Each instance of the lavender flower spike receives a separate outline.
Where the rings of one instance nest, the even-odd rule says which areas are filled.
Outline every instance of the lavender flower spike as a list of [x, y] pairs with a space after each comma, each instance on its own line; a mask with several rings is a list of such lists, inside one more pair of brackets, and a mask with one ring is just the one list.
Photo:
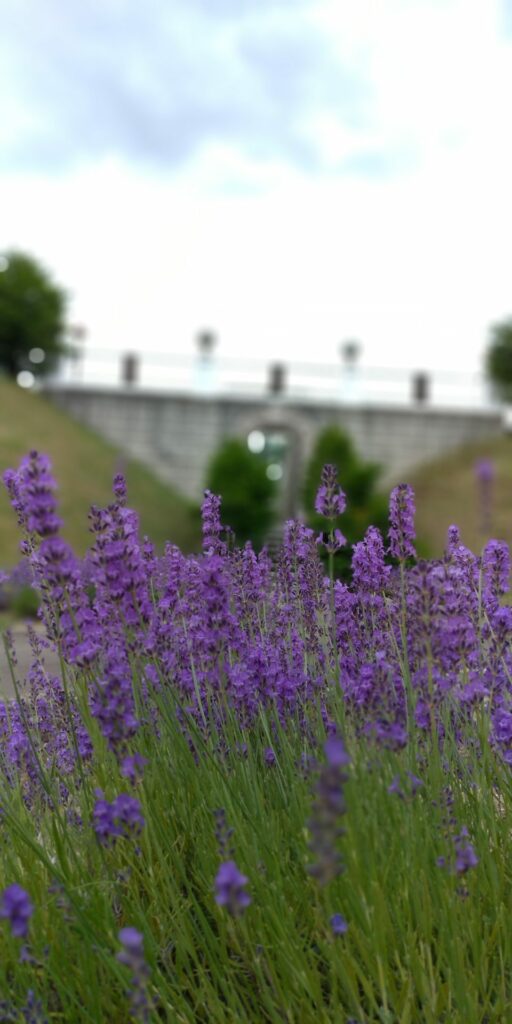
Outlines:
[[416, 553], [414, 545], [415, 533], [414, 518], [415, 514], [414, 493], [410, 485], [402, 483], [392, 490], [390, 497], [389, 511], [390, 527], [388, 535], [390, 543], [389, 549], [392, 556], [400, 560], [410, 557], [416, 558]]
[[51, 472], [51, 463], [48, 457], [32, 450], [22, 461], [17, 472], [17, 494], [22, 504], [28, 531], [36, 533], [41, 537], [50, 537], [56, 535], [62, 523], [56, 512], [57, 504], [55, 496], [56, 482]]
[[476, 867], [479, 861], [474, 849], [472, 843], [468, 841], [468, 830], [463, 826], [459, 835], [454, 837], [455, 851], [455, 869], [457, 874], [464, 874], [469, 870]]
[[346, 497], [339, 484], [337, 478], [337, 470], [335, 465], [326, 464], [323, 468], [321, 478], [321, 483], [316, 495], [315, 504], [315, 511], [320, 515], [328, 519], [335, 519], [345, 511], [346, 507]]
[[102, 845], [111, 845], [118, 835], [128, 839], [139, 835], [145, 823], [140, 804], [137, 799], [124, 793], [119, 794], [111, 804], [105, 799], [101, 790], [96, 790], [97, 799], [93, 809], [93, 827], [99, 841]]
[[224, 906], [232, 916], [240, 916], [251, 903], [251, 898], [244, 888], [248, 882], [248, 878], [239, 871], [234, 861], [230, 860], [221, 864], [215, 880], [215, 901], [220, 906]]
[[215, 835], [217, 842], [220, 858], [223, 860], [231, 860], [234, 856], [234, 848], [232, 844], [233, 829], [228, 826], [225, 809], [220, 807], [219, 809], [214, 810], [215, 823]]
[[312, 814], [308, 824], [311, 832], [310, 848], [315, 856], [315, 863], [308, 869], [322, 886], [331, 881], [341, 873], [342, 867], [340, 856], [336, 848], [337, 839], [344, 833], [338, 824], [339, 817], [344, 814], [346, 809], [343, 788], [343, 784], [349, 779], [345, 769], [350, 759], [339, 736], [333, 735], [327, 739], [324, 748], [326, 763], [322, 768], [316, 788], [316, 794], [312, 809]]
[[126, 505], [126, 499], [127, 493], [126, 480], [122, 472], [118, 472], [114, 475], [113, 482], [113, 492], [117, 502], [120, 506], [125, 507]]
[[121, 952], [117, 954], [117, 959], [131, 969], [131, 984], [130, 995], [132, 1019], [146, 1023], [150, 1021], [150, 1006], [147, 994], [147, 982], [149, 975], [149, 969], [145, 961], [143, 946], [143, 935], [133, 927], [124, 927], [117, 935], [123, 948]]
[[129, 780], [133, 786], [142, 780], [145, 765], [148, 763], [147, 759], [138, 753], [132, 755], [128, 755], [122, 760], [120, 768], [120, 774]]
[[[32, 989], [27, 992], [26, 1002], [21, 1011], [25, 1024], [49, 1024], [48, 1019], [44, 1011], [42, 1003], [36, 996]], [[20, 1019], [17, 1015], [14, 1019], [18, 1020]]]
[[18, 883], [14, 883], [5, 889], [2, 895], [0, 907], [0, 917], [7, 918], [10, 924], [12, 935], [17, 938], [26, 938], [28, 931], [28, 924], [33, 912], [33, 906], [29, 897], [25, 890]]
[[223, 555], [226, 550], [226, 546], [221, 537], [222, 532], [221, 513], [221, 498], [210, 491], [206, 490], [201, 508], [202, 530], [202, 542], [203, 552], [208, 555]]
[[334, 936], [338, 936], [342, 935], [346, 933], [348, 929], [348, 924], [345, 918], [340, 913], [336, 913], [331, 916], [330, 921], [332, 931]]
[[483, 533], [488, 533], [491, 529], [493, 497], [493, 489], [496, 473], [494, 462], [488, 458], [482, 458], [476, 461], [474, 469], [479, 493], [480, 515], [480, 528]]

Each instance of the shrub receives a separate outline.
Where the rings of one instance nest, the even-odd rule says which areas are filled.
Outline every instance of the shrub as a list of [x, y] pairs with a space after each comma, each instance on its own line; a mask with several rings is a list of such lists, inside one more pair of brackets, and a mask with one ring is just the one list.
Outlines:
[[362, 539], [368, 526], [372, 525], [382, 530], [386, 530], [387, 516], [386, 500], [376, 490], [380, 467], [375, 464], [366, 462], [359, 457], [349, 436], [334, 424], [325, 428], [318, 436], [305, 472], [302, 495], [307, 524], [318, 533], [325, 530], [325, 519], [315, 511], [315, 499], [324, 465], [330, 464], [335, 467], [346, 498], [346, 509], [343, 514], [336, 517], [333, 526], [342, 532], [348, 543], [335, 554], [334, 567], [336, 575], [346, 578], [350, 574], [351, 556], [351, 546]]
[[512, 316], [503, 321], [493, 325], [490, 332], [490, 339], [486, 355], [486, 368], [489, 376], [495, 388], [496, 394], [502, 399], [509, 402], [512, 398]]
[[237, 540], [240, 544], [250, 540], [257, 549], [261, 547], [275, 518], [275, 502], [277, 491], [275, 482], [267, 478], [266, 464], [260, 456], [249, 451], [245, 443], [237, 439], [230, 439], [224, 442], [212, 459], [207, 475], [207, 488], [214, 493], [222, 496], [223, 519], [234, 530]]

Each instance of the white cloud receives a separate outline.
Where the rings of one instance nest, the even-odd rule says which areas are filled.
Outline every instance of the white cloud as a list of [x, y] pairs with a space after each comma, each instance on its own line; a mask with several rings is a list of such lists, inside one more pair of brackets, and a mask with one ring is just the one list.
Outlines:
[[[146, 170], [127, 156], [91, 157], [80, 167], [58, 173], [3, 174], [0, 191], [3, 246], [14, 245], [35, 251], [74, 292], [72, 316], [90, 327], [89, 345], [186, 351], [197, 328], [210, 325], [220, 333], [223, 353], [335, 360], [339, 341], [350, 335], [362, 338], [366, 363], [477, 368], [489, 322], [512, 311], [510, 268], [512, 149], [508, 136], [508, 102], [512, 85], [511, 39], [503, 36], [497, 0], [386, 0], [386, 4], [330, 0], [315, 7], [316, 23], [339, 52], [345, 83], [360, 76], [366, 84], [357, 101], [355, 122], [336, 95], [312, 108], [295, 99], [294, 116], [303, 110], [301, 132], [321, 157], [322, 172], [292, 158], [290, 148], [250, 146], [251, 133], [198, 137], [196, 154], [171, 174]], [[285, 5], [268, 18], [287, 18]], [[267, 83], [279, 69], [267, 69]]]

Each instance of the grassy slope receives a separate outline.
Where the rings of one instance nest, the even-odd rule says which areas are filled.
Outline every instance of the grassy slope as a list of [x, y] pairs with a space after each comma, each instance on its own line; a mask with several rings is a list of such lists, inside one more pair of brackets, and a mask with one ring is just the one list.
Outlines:
[[[89, 545], [87, 514], [90, 504], [106, 505], [112, 500], [111, 484], [113, 474], [120, 465], [118, 452], [88, 429], [71, 420], [67, 414], [53, 406], [43, 396], [24, 392], [8, 380], [0, 377], [0, 472], [9, 467], [16, 467], [20, 459], [28, 450], [35, 448], [50, 455], [60, 487], [59, 494], [60, 511], [65, 521], [64, 535], [80, 553]], [[140, 464], [123, 458], [122, 468], [127, 478], [129, 503], [140, 513], [142, 530], [161, 548], [165, 540], [171, 540], [187, 551], [197, 547], [199, 531], [197, 518], [188, 502], [159, 481]], [[18, 560], [19, 531], [4, 488], [0, 484], [0, 567], [9, 567]]]
[[[456, 523], [461, 531], [463, 542], [475, 552], [479, 552], [485, 542], [490, 536], [505, 540], [512, 545], [512, 437], [504, 437], [466, 446], [457, 451], [427, 465], [408, 477], [416, 493], [418, 535], [424, 539], [432, 556], [442, 555], [448, 525]], [[496, 473], [491, 530], [486, 536], [482, 533], [479, 524], [479, 496], [474, 469], [476, 460], [483, 457], [490, 457], [495, 465]]]

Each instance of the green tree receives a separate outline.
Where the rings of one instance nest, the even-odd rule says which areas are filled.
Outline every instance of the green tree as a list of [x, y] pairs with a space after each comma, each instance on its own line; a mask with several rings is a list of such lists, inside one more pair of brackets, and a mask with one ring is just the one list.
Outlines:
[[269, 480], [266, 474], [266, 464], [260, 455], [251, 453], [243, 441], [236, 439], [229, 439], [223, 443], [211, 461], [208, 472], [206, 485], [209, 490], [222, 497], [222, 521], [234, 530], [238, 543], [250, 540], [257, 549], [265, 542], [267, 533], [275, 518], [274, 508], [276, 493], [276, 486], [274, 481]]
[[[32, 256], [11, 250], [0, 257], [0, 367], [13, 377], [22, 369], [29, 368], [34, 372], [47, 372], [66, 349], [63, 338], [65, 327], [66, 295], [64, 291], [55, 284], [45, 269]], [[45, 359], [39, 363], [29, 361], [29, 352], [36, 349], [42, 350]]]
[[335, 571], [337, 576], [345, 577], [350, 573], [351, 545], [362, 539], [369, 525], [379, 527], [384, 533], [387, 529], [387, 500], [377, 492], [376, 487], [380, 469], [378, 465], [363, 461], [357, 454], [349, 436], [333, 424], [327, 427], [319, 434], [305, 472], [302, 497], [307, 523], [317, 532], [325, 532], [327, 527], [326, 520], [314, 511], [315, 499], [320, 482], [322, 469], [325, 464], [336, 465], [340, 484], [347, 497], [346, 511], [336, 521], [334, 525], [341, 530], [349, 543], [335, 555]]
[[512, 396], [512, 316], [493, 325], [490, 330], [490, 340], [486, 355], [486, 367], [488, 374], [496, 389], [497, 394], [504, 399], [510, 400]]

